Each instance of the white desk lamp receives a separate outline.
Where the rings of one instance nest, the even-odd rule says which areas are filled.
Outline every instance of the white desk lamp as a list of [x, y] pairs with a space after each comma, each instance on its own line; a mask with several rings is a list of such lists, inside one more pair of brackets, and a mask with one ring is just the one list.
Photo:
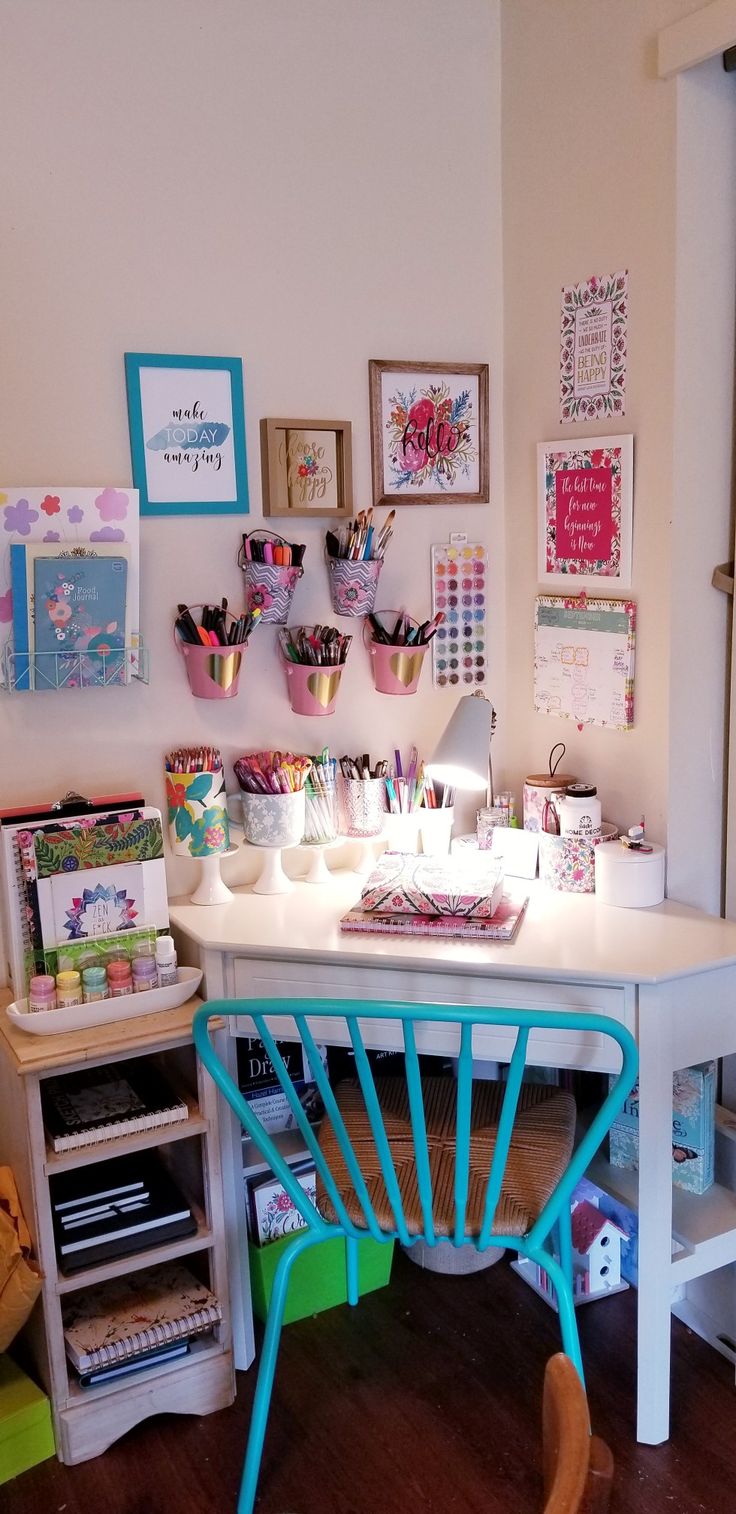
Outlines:
[[490, 745], [496, 719], [492, 704], [479, 689], [472, 694], [461, 697], [426, 769], [431, 779], [461, 790], [489, 792], [492, 804], [492, 775]]

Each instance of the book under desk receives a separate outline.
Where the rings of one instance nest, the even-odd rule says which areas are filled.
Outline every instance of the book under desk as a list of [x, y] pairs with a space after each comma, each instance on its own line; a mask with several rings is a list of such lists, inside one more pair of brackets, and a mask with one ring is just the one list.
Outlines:
[[[40, 1381], [50, 1397], [59, 1459], [71, 1464], [97, 1455], [145, 1417], [162, 1412], [205, 1414], [231, 1403], [235, 1392], [224, 1234], [224, 1218], [216, 1091], [197, 1065], [191, 1034], [191, 1020], [198, 998], [178, 1009], [59, 1036], [29, 1036], [14, 1026], [3, 1012], [11, 996], [0, 989], [0, 1150], [14, 1171], [21, 1202], [43, 1278], [42, 1295], [25, 1330], [25, 1341]], [[149, 1365], [143, 1372], [82, 1388], [65, 1352], [61, 1306], [75, 1293], [96, 1284], [182, 1259], [194, 1275], [218, 1297], [223, 1319], [212, 1332], [192, 1339], [188, 1356]], [[53, 1179], [111, 1158], [149, 1151], [156, 1154], [185, 1196], [196, 1223], [195, 1233], [65, 1274], [59, 1269], [52, 1218]], [[186, 1119], [66, 1151], [55, 1151], [44, 1125], [41, 1096], [44, 1080], [89, 1068], [143, 1057], [152, 1059], [186, 1105]]]

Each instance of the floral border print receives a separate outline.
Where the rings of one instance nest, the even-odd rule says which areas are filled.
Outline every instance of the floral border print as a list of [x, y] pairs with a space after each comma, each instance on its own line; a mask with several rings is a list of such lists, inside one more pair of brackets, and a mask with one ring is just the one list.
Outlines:
[[631, 585], [633, 482], [633, 437], [624, 435], [581, 439], [569, 444], [551, 442], [538, 444], [538, 571], [540, 581], [563, 586], [574, 579], [575, 587], [602, 588], [601, 579], [606, 580], [606, 587], [627, 588]]
[[425, 503], [468, 503], [489, 501], [488, 400], [488, 364], [437, 363], [370, 360], [369, 365], [373, 505]]
[[628, 271], [624, 270], [602, 278], [594, 276], [584, 283], [563, 287], [561, 305], [560, 424], [614, 416], [621, 417], [625, 412], [625, 397], [627, 366], [627, 327]]

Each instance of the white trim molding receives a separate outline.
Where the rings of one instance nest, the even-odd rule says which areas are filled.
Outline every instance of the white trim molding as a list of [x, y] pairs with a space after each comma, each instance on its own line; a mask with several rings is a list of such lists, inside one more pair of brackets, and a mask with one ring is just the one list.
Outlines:
[[660, 31], [658, 35], [658, 74], [660, 78], [668, 78], [698, 64], [736, 44], [736, 0], [711, 0], [711, 2]]

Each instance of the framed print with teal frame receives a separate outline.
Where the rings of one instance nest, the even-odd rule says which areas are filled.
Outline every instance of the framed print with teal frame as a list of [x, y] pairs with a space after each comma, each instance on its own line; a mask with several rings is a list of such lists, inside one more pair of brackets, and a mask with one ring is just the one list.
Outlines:
[[249, 507], [245, 435], [242, 360], [235, 358], [125, 353], [125, 362], [133, 477], [140, 495], [140, 515], [247, 514]]

